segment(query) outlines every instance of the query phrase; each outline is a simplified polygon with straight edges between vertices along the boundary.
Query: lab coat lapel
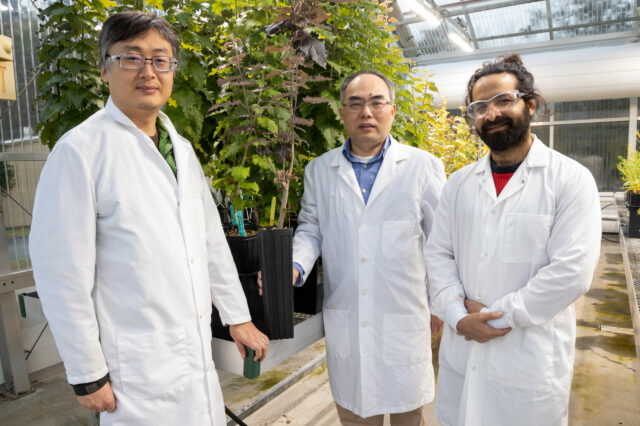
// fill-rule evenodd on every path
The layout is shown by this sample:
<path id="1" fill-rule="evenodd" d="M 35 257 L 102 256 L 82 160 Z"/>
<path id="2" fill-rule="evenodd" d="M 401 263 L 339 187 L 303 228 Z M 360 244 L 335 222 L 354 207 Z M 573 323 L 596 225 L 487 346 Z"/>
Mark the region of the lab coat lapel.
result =
<path id="1" fill-rule="evenodd" d="M 477 162 L 475 166 L 476 170 L 475 172 L 478 176 L 478 180 L 481 190 L 484 192 L 495 202 L 496 198 L 496 191 L 490 166 L 489 159 L 490 154 L 486 154 Z"/>
<path id="2" fill-rule="evenodd" d="M 364 200 L 360 191 L 360 190 L 355 173 L 351 164 L 344 156 L 340 150 L 332 162 L 332 167 L 337 170 L 338 175 L 343 184 L 347 186 L 355 195 L 361 202 L 364 206 Z"/>
<path id="3" fill-rule="evenodd" d="M 398 164 L 407 159 L 407 154 L 395 139 L 391 138 L 391 142 L 387 150 L 375 180 L 367 205 L 372 204 L 380 195 L 394 180 L 398 173 Z"/>
<path id="4" fill-rule="evenodd" d="M 188 155 L 187 148 L 169 119 L 164 113 L 160 112 L 159 116 L 163 123 L 168 133 L 172 143 L 173 152 L 177 170 L 177 177 L 178 199 L 180 203 L 186 194 L 186 190 L 189 186 L 188 177 Z"/>

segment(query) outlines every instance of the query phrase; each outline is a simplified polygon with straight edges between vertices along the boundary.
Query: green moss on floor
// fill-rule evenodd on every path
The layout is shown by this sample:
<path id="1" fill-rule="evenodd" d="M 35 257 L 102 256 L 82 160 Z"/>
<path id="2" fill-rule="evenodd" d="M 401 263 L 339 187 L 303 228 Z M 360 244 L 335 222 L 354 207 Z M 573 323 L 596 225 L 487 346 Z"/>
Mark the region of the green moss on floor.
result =
<path id="1" fill-rule="evenodd" d="M 606 263 L 611 264 L 623 264 L 623 259 L 622 254 L 618 253 L 604 253 L 604 255 L 606 259 Z"/>
<path id="2" fill-rule="evenodd" d="M 634 339 L 632 335 L 601 333 L 597 335 L 587 336 L 581 336 L 576 339 L 576 348 L 582 350 L 589 350 L 597 347 L 605 351 L 610 354 L 620 356 L 620 357 L 631 358 L 635 357 L 635 346 Z"/>
<path id="3" fill-rule="evenodd" d="M 617 271 L 605 272 L 604 274 L 600 275 L 600 279 L 604 281 L 613 281 L 619 284 L 622 284 L 626 286 L 626 277 L 623 271 L 621 271 L 623 272 L 615 270 Z"/>

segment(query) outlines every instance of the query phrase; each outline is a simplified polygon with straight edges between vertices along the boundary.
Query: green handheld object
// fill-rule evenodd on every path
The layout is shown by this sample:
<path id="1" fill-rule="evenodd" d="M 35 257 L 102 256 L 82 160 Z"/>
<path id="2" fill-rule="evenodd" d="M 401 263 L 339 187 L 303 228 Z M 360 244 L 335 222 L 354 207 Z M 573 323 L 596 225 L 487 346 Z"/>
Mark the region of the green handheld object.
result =
<path id="1" fill-rule="evenodd" d="M 244 361 L 244 367 L 243 374 L 245 378 L 249 379 L 253 379 L 257 378 L 260 374 L 260 361 L 254 361 L 255 351 L 249 347 L 245 346 L 246 355 Z"/>

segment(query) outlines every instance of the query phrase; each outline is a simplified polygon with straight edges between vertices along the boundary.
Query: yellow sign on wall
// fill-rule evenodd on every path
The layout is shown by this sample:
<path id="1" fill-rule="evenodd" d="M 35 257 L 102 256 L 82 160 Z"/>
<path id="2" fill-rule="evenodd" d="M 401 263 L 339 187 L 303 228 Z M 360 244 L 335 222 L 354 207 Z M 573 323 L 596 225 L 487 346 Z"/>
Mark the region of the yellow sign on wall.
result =
<path id="1" fill-rule="evenodd" d="M 14 74 L 13 53 L 11 38 L 5 36 L 0 35 L 0 100 L 16 100 L 15 78 Z"/>

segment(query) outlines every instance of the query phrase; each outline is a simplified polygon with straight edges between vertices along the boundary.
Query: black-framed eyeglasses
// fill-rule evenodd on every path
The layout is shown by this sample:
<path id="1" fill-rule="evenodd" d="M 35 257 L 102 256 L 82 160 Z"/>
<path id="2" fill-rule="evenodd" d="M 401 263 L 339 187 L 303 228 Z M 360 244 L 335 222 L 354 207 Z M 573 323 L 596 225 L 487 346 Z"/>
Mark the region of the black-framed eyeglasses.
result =
<path id="1" fill-rule="evenodd" d="M 387 105 L 391 105 L 392 103 L 382 98 L 374 98 L 369 100 L 355 99 L 350 101 L 345 104 L 345 106 L 349 112 L 358 112 L 362 111 L 365 105 L 369 107 L 371 111 L 378 112 L 382 111 Z"/>
<path id="2" fill-rule="evenodd" d="M 483 118 L 488 112 L 490 105 L 499 111 L 504 111 L 509 110 L 514 107 L 518 99 L 527 96 L 525 93 L 522 93 L 517 90 L 513 90 L 500 93 L 487 100 L 479 100 L 469 104 L 466 109 L 466 113 L 470 118 L 475 120 Z"/>
<path id="3" fill-rule="evenodd" d="M 165 56 L 154 56 L 150 58 L 147 58 L 143 55 L 135 53 L 121 53 L 123 54 L 107 55 L 107 57 L 118 64 L 120 68 L 131 70 L 138 70 L 144 68 L 147 61 L 150 61 L 154 69 L 159 72 L 164 72 L 175 71 L 178 66 L 178 61 L 175 57 Z"/>

